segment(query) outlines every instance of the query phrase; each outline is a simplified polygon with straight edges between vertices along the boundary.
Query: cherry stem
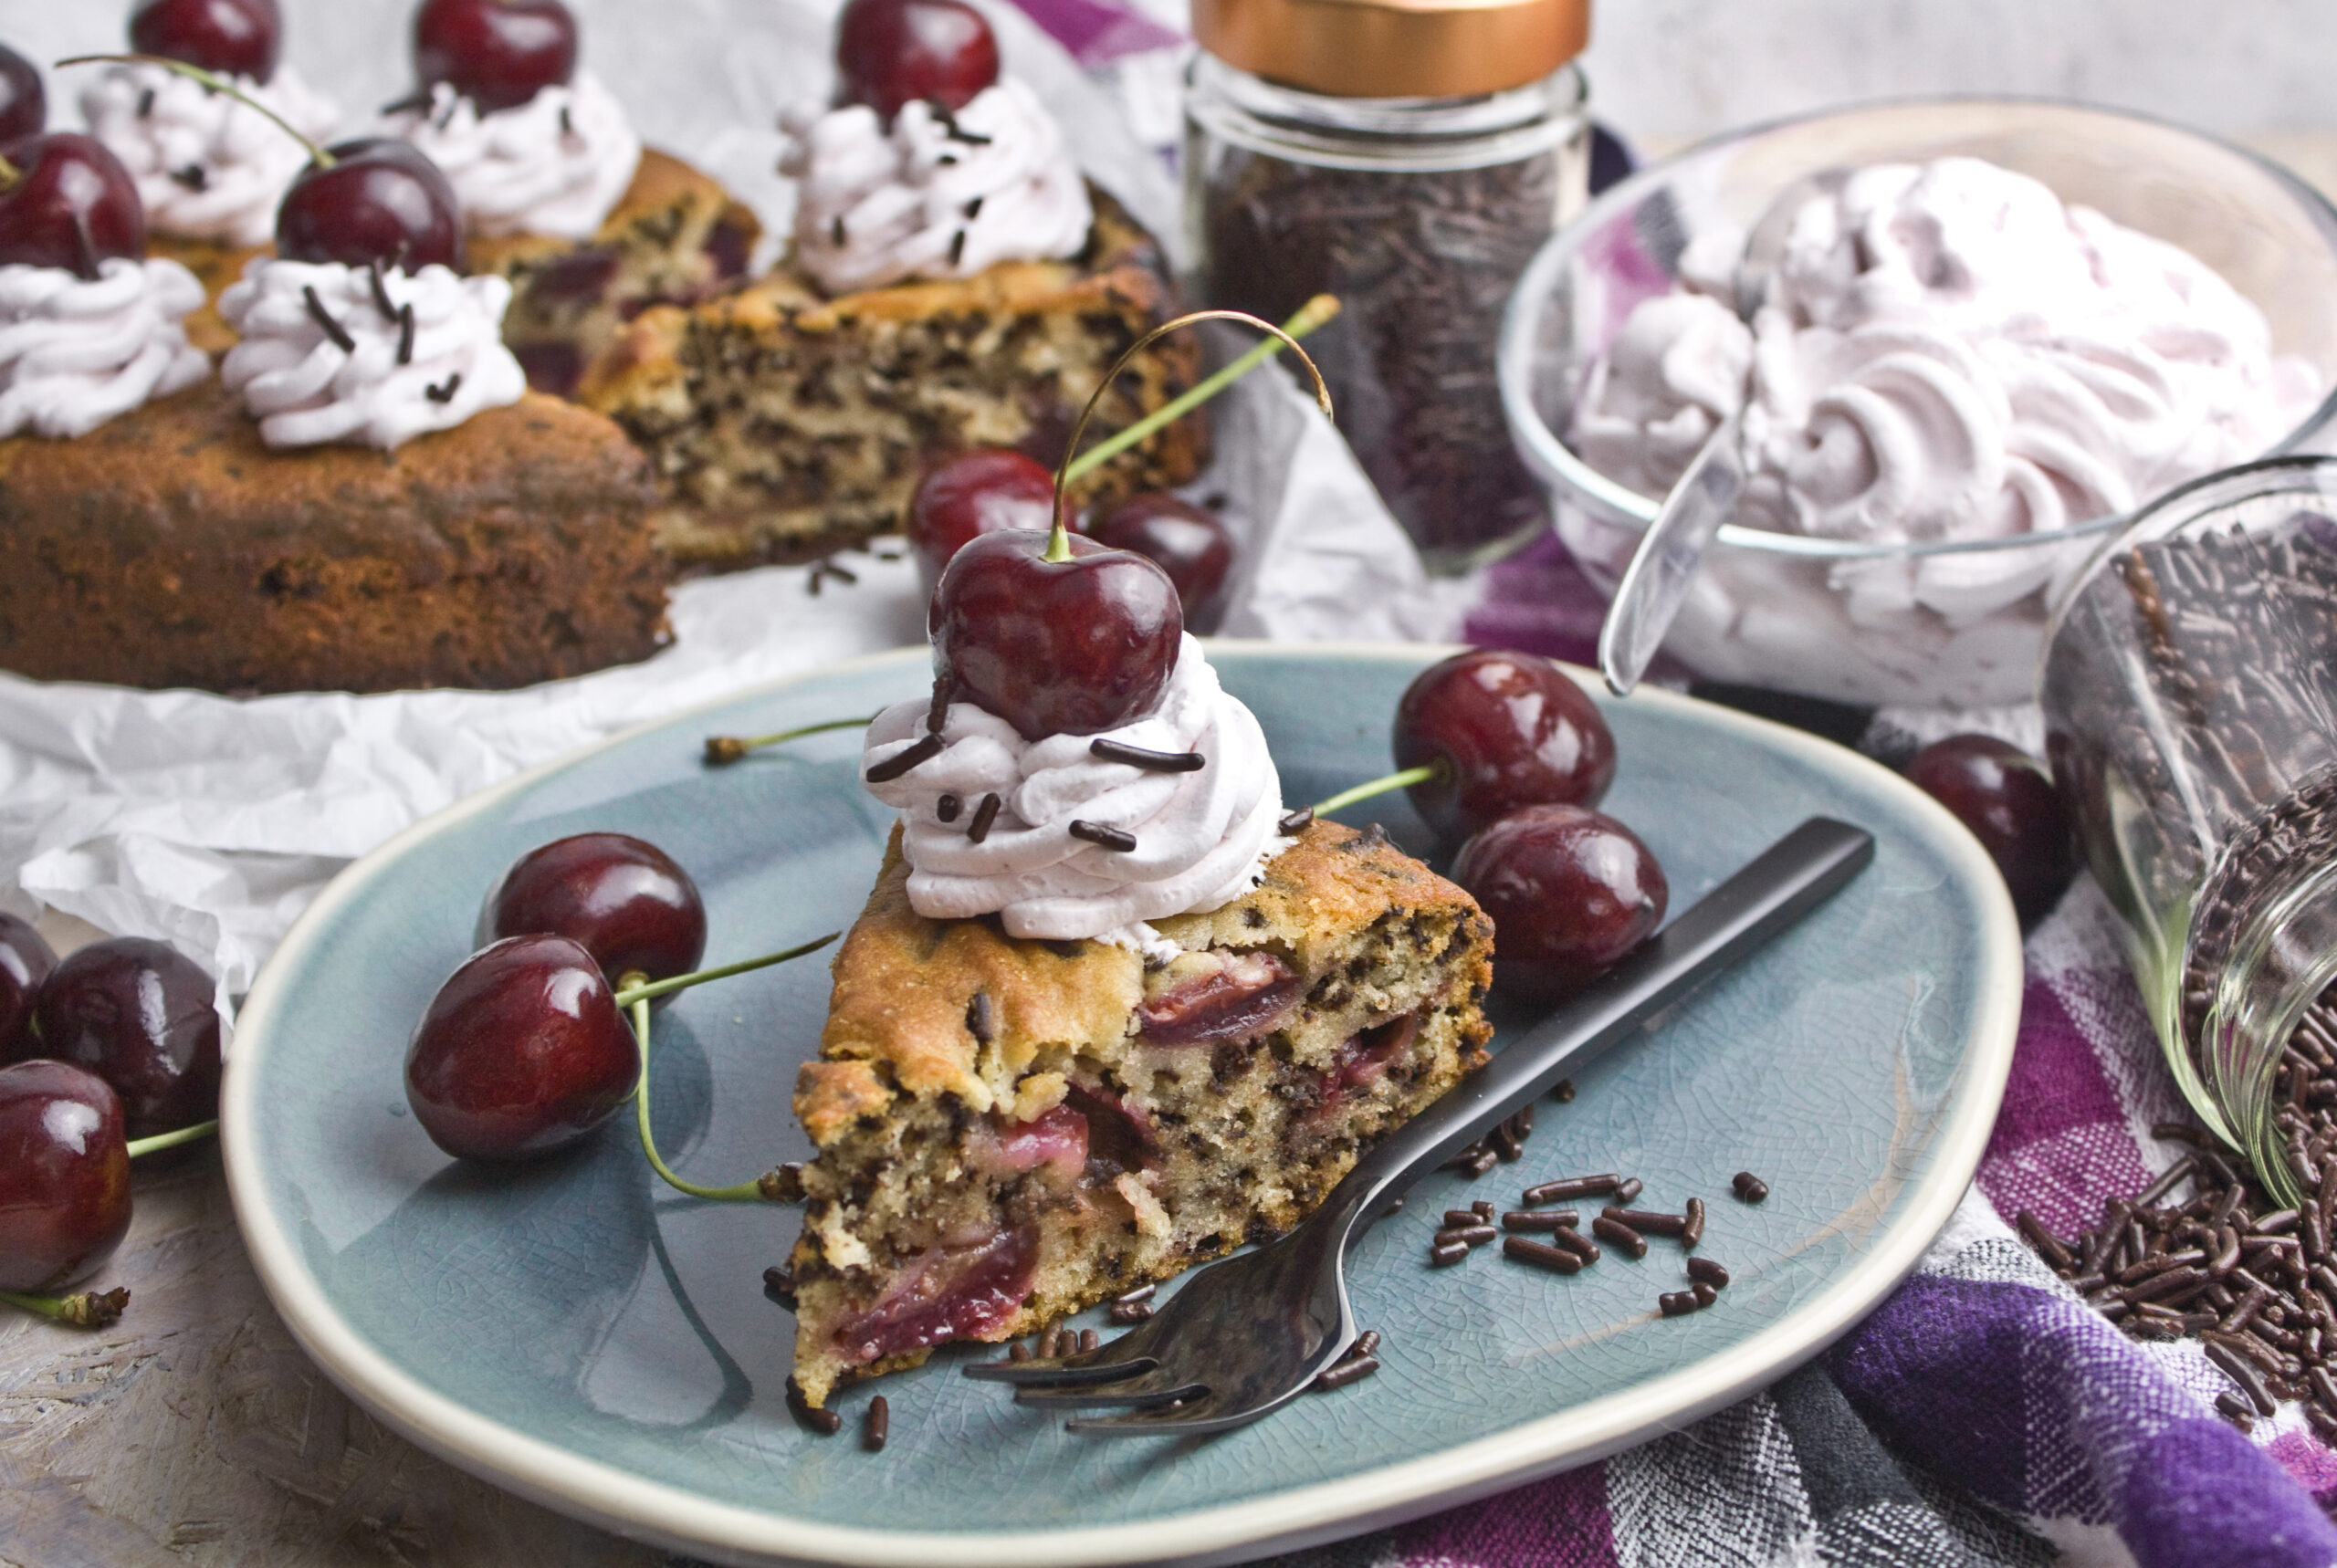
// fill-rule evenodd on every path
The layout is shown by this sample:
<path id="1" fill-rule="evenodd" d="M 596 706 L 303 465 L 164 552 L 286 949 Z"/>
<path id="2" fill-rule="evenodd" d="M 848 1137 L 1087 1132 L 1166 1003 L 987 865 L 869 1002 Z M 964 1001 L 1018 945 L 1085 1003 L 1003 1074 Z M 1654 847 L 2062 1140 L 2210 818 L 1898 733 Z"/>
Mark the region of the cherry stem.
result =
<path id="1" fill-rule="evenodd" d="M 1098 465 L 1214 395 L 1287 347 L 1299 356 L 1313 382 L 1318 403 L 1327 416 L 1334 411 L 1330 395 L 1319 370 L 1296 340 L 1333 319 L 1341 308 L 1334 297 L 1317 294 L 1302 307 L 1286 327 L 1277 327 L 1248 313 L 1227 309 L 1199 310 L 1172 319 L 1140 336 L 1108 370 L 1081 413 L 1055 476 L 1053 531 L 1043 558 L 1053 564 L 1070 559 L 1066 512 L 1067 486 Z M 1199 385 L 1080 455 L 1081 439 L 1100 402 L 1136 356 L 1161 337 L 1211 319 L 1239 321 L 1269 334 L 1273 341 L 1260 345 Z"/>
<path id="2" fill-rule="evenodd" d="M 634 1095 L 637 1128 L 642 1147 L 652 1167 L 668 1185 L 688 1196 L 708 1200 L 730 1202 L 764 1201 L 765 1195 L 760 1181 L 723 1187 L 707 1186 L 686 1181 L 674 1173 L 656 1149 L 652 1130 L 650 1103 L 650 1051 L 651 1032 L 649 1002 L 645 998 L 632 1004 L 630 1009 L 640 1054 L 640 1075 Z"/>
<path id="3" fill-rule="evenodd" d="M 133 1159 L 215 1135 L 219 1124 L 215 1118 L 169 1132 L 129 1142 L 126 1145 L 127 1155 Z"/>
<path id="4" fill-rule="evenodd" d="M 634 1004 L 711 981 L 768 967 L 811 954 L 834 942 L 842 933 L 834 932 L 793 947 L 740 962 L 654 981 L 645 980 L 637 974 L 627 974 L 620 983 L 613 998 L 620 1009 L 631 1009 Z"/>
<path id="5" fill-rule="evenodd" d="M 193 80 L 210 90 L 228 97 L 261 114 L 296 140 L 307 151 L 314 165 L 321 170 L 334 167 L 337 160 L 273 110 L 234 85 L 229 78 L 188 62 L 153 55 L 133 53 L 83 55 L 55 61 L 55 68 L 97 63 L 151 64 Z"/>
<path id="6" fill-rule="evenodd" d="M 109 1326 L 120 1318 L 131 1297 L 127 1289 L 118 1288 L 106 1291 L 89 1291 L 60 1297 L 22 1292 L 0 1291 L 0 1301 L 71 1326 L 94 1329 Z"/>
<path id="7" fill-rule="evenodd" d="M 1326 816 L 1367 800 L 1401 789 L 1433 781 L 1445 776 L 1445 763 L 1439 761 L 1404 769 L 1357 786 L 1335 795 L 1311 807 L 1311 814 L 1317 817 Z"/>
<path id="8" fill-rule="evenodd" d="M 808 736 L 832 731 L 865 727 L 874 721 L 872 716 L 831 720 L 756 737 L 708 736 L 706 740 L 704 759 L 709 766 L 723 766 L 741 760 L 754 750 Z"/>

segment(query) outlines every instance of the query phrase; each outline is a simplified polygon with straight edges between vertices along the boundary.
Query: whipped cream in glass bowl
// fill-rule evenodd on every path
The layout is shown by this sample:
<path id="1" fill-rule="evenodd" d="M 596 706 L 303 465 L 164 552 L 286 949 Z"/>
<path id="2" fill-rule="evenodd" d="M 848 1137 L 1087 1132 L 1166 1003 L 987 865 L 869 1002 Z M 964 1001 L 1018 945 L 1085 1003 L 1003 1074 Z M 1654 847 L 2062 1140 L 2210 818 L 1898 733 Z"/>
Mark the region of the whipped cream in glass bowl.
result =
<path id="1" fill-rule="evenodd" d="M 141 61 L 111 65 L 82 91 L 79 103 L 91 132 L 119 158 L 134 179 L 152 229 L 156 233 L 242 247 L 262 246 L 272 240 L 277 210 L 289 183 L 310 161 L 308 149 L 252 107 L 158 65 Z M 265 85 L 248 78 L 233 78 L 233 85 L 320 145 L 330 140 L 341 116 L 337 105 L 309 86 L 289 63 L 284 63 Z"/>
<path id="2" fill-rule="evenodd" d="M 1154 953 L 1163 942 L 1148 922 L 1221 906 L 1257 885 L 1263 863 L 1290 843 L 1277 830 L 1282 806 L 1279 776 L 1256 720 L 1244 705 L 1222 690 L 1199 641 L 1186 634 L 1168 686 L 1151 714 L 1101 735 L 1056 735 L 1027 742 L 1011 723 L 968 701 L 950 704 L 942 730 L 943 750 L 897 778 L 866 785 L 873 796 L 900 811 L 911 907 L 929 919 L 961 919 L 996 913 L 1008 935 L 1025 939 L 1110 941 Z M 863 772 L 901 753 L 926 736 L 930 703 L 921 698 L 887 707 L 869 727 L 864 745 Z M 1095 755 L 1098 739 L 1153 752 L 1197 754 L 1203 764 L 1191 771 L 1156 771 Z M 1071 833 L 1074 821 L 1121 831 L 1135 840 L 1133 850 L 1110 849 Z"/>
<path id="3" fill-rule="evenodd" d="M 790 113 L 784 124 L 793 141 L 781 169 L 798 183 L 794 258 L 831 296 L 904 281 L 971 277 L 1000 262 L 1054 260 L 1074 256 L 1085 246 L 1093 216 L 1084 181 L 1053 115 L 1025 84 L 1009 78 L 993 84 L 952 115 L 921 100 L 906 105 L 889 127 L 866 105 Z"/>
<path id="4" fill-rule="evenodd" d="M 2199 474 L 2309 444 L 2337 416 L 2337 211 L 2292 175 L 2208 137 L 2155 121 L 2070 104 L 1950 99 L 1834 111 L 1723 137 L 1624 181 L 1546 247 L 1522 280 L 1504 324 L 1499 378 L 1514 439 L 1549 492 L 1555 528 L 1595 586 L 1609 594 L 1667 488 L 1724 413 L 1743 409 L 1751 482 L 1674 622 L 1665 650 L 1702 677 L 1862 705 L 1986 708 L 2028 700 L 2054 594 L 2131 512 Z M 1781 191 L 1828 172 L 1841 173 L 1795 210 L 1762 307 L 1741 320 L 1732 299 L 1744 240 Z"/>

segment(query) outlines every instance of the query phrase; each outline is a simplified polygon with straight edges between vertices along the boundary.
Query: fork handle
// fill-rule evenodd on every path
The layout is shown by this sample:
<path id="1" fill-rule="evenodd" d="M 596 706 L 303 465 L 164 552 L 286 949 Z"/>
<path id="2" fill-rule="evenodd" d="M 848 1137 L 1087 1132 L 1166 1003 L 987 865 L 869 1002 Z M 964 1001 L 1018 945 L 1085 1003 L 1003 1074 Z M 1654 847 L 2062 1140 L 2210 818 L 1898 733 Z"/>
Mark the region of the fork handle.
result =
<path id="1" fill-rule="evenodd" d="M 1657 1013 L 1790 927 L 1854 878 L 1872 860 L 1876 841 L 1864 829 L 1815 816 L 1803 822 L 1577 995 L 1565 1003 L 1364 1156 L 1325 1202 L 1324 1210 L 1351 1222 L 1351 1236 L 1385 1212 L 1387 1203 L 1511 1113 L 1621 1040 Z"/>

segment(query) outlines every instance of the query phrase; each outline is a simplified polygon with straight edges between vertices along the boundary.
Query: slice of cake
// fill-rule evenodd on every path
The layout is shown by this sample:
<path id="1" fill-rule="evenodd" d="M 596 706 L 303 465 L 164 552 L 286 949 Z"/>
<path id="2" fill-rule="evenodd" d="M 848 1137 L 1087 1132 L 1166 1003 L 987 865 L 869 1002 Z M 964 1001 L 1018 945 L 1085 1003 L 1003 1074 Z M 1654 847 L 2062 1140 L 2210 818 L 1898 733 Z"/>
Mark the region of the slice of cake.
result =
<path id="1" fill-rule="evenodd" d="M 1298 1222 L 1377 1139 L 1429 1104 L 1483 1060 L 1493 928 L 1467 894 L 1373 834 L 1320 821 L 1269 862 L 1256 889 L 1218 910 L 1155 922 L 1163 945 L 1149 955 L 1104 942 L 1016 941 L 988 920 L 931 921 L 914 913 L 897 833 L 868 906 L 842 946 L 820 1059 L 802 1069 L 795 1106 L 819 1151 L 804 1168 L 805 1228 L 791 1259 L 798 1301 L 797 1382 L 815 1406 L 843 1377 L 912 1365 L 946 1340 L 1003 1341 Z"/>
<path id="2" fill-rule="evenodd" d="M 665 495 L 658 523 L 660 541 L 683 564 L 717 569 L 812 558 L 894 529 L 921 472 L 935 457 L 972 445 L 1014 446 L 1051 465 L 1059 459 L 1075 417 L 1120 353 L 1169 314 L 1174 301 L 1158 244 L 1106 193 L 1090 189 L 1095 220 L 1085 246 L 1070 260 L 1001 261 L 969 277 L 904 283 L 828 297 L 793 267 L 689 309 L 655 308 L 640 316 L 585 378 L 579 397 L 613 418 L 649 454 Z M 1189 415 L 1105 465 L 1080 493 L 1097 504 L 1189 481 L 1207 460 L 1206 423 Z M 1189 340 L 1166 340 L 1142 354 L 1098 408 L 1098 432 L 1131 423 L 1185 392 L 1199 376 L 1199 352 Z"/>
<path id="3" fill-rule="evenodd" d="M 26 434 L 0 442 L 0 667 L 34 678 L 247 693 L 447 686 L 508 688 L 644 659 L 664 643 L 665 565 L 652 547 L 647 521 L 654 497 L 638 454 L 604 418 L 535 393 L 383 452 L 348 444 L 269 449 L 239 398 L 215 381 L 141 406 L 72 441 Z"/>

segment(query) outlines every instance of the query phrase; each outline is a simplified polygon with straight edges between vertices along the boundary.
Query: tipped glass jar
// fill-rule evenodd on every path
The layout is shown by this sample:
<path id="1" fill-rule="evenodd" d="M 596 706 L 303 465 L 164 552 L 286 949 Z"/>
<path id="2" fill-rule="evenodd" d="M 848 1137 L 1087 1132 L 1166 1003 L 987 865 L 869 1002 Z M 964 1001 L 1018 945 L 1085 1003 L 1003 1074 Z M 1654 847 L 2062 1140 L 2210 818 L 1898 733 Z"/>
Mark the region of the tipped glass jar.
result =
<path id="1" fill-rule="evenodd" d="M 1336 295 L 1345 308 L 1308 343 L 1331 387 L 1338 423 L 1378 491 L 1432 570 L 1459 572 L 1531 540 L 1546 524 L 1539 490 L 1507 438 L 1493 362 L 1506 298 L 1540 245 L 1587 202 L 1589 145 L 1586 84 L 1573 59 L 1588 40 L 1588 0 L 1195 0 L 1193 27 L 1201 47 L 1189 69 L 1184 158 L 1187 232 L 1197 265 L 1192 291 L 1206 303 L 1283 320 L 1317 292 Z"/>
<path id="2" fill-rule="evenodd" d="M 2049 759 L 2072 808 L 2089 864 L 2119 915 L 2146 1008 L 2183 1092 L 2210 1129 L 2240 1151 L 2283 1204 L 2296 1204 L 2337 1171 L 2337 1124 L 2310 1092 L 2337 1051 L 2319 1005 L 2337 979 L 2337 460 L 2300 458 L 2271 461 L 2215 475 L 2168 495 L 2104 547 L 2057 607 L 2040 680 Z"/>

